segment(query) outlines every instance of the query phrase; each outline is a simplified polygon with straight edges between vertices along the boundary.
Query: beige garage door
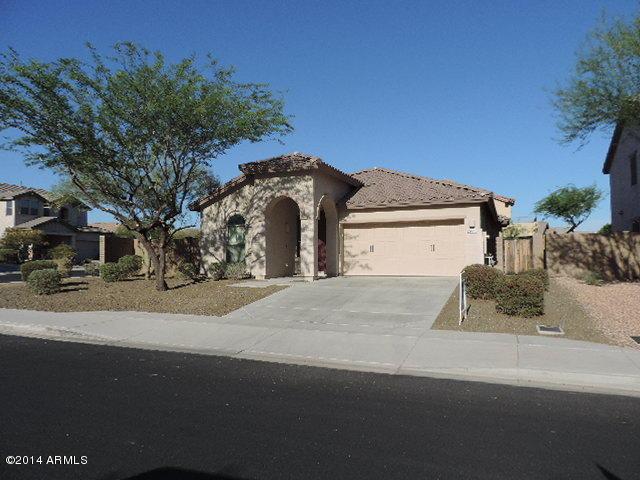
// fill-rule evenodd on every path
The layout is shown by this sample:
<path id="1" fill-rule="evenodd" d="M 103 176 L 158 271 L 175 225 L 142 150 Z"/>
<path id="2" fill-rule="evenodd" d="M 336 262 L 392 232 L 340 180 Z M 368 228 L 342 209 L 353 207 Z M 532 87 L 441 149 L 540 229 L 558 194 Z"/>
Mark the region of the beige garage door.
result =
<path id="1" fill-rule="evenodd" d="M 411 223 L 386 223 L 351 225 L 344 226 L 343 275 L 405 275 L 409 276 L 422 275 L 444 276 L 457 275 L 465 265 L 465 242 L 466 234 L 463 220 L 451 220 L 451 221 Z"/>

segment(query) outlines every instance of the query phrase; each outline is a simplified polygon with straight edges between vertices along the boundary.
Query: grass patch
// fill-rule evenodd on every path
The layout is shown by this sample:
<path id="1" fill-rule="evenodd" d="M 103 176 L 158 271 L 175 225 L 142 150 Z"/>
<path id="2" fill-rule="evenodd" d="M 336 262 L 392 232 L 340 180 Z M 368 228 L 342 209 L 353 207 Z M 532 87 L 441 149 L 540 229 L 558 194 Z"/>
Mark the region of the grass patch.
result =
<path id="1" fill-rule="evenodd" d="M 191 281 L 175 279 L 166 279 L 171 290 L 164 292 L 156 292 L 154 281 L 141 278 L 130 279 L 122 282 L 107 283 L 98 278 L 85 277 L 65 279 L 62 283 L 61 292 L 47 296 L 36 295 L 25 284 L 10 284 L 0 285 L 0 308 L 23 309 L 60 312 L 95 311 L 134 311 L 222 316 L 243 306 L 263 298 L 287 287 L 277 286 L 270 286 L 263 288 L 253 288 L 231 287 L 234 281 L 206 281 L 195 283 Z"/>
<path id="2" fill-rule="evenodd" d="M 496 303 L 492 300 L 468 299 L 470 306 L 468 317 L 460 327 L 458 323 L 458 292 L 457 288 L 446 303 L 433 325 L 433 329 L 475 332 L 508 333 L 522 335 L 537 335 L 536 325 L 561 326 L 566 334 L 559 338 L 565 338 L 602 343 L 616 343 L 598 329 L 595 322 L 573 296 L 572 293 L 552 278 L 548 290 L 545 294 L 544 314 L 540 316 L 529 318 L 516 317 L 496 312 L 495 307 Z"/>

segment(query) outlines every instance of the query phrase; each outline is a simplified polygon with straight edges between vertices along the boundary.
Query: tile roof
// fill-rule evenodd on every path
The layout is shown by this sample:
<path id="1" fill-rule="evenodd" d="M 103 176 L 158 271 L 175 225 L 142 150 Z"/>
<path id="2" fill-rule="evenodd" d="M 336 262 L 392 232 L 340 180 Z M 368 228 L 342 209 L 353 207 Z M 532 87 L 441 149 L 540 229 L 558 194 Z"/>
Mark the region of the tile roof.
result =
<path id="1" fill-rule="evenodd" d="M 120 223 L 116 222 L 95 222 L 88 225 L 88 227 L 94 229 L 99 230 L 105 232 L 115 233 L 120 225 Z"/>
<path id="2" fill-rule="evenodd" d="M 57 221 L 59 217 L 51 216 L 42 216 L 17 225 L 16 224 L 16 228 L 32 228 L 53 221 Z"/>
<path id="3" fill-rule="evenodd" d="M 21 185 L 17 185 L 5 183 L 0 183 L 0 199 L 4 199 L 8 200 L 12 199 L 16 196 L 28 193 L 34 193 L 41 196 L 49 201 L 53 201 L 55 198 L 51 192 L 43 189 L 27 187 Z"/>
<path id="4" fill-rule="evenodd" d="M 339 178 L 354 186 L 362 186 L 361 182 L 344 172 L 326 163 L 319 157 L 299 152 L 295 152 L 263 160 L 242 164 L 238 167 L 244 175 L 249 175 L 294 172 L 312 170 L 322 170 L 329 174 Z"/>
<path id="5" fill-rule="evenodd" d="M 350 175 L 326 163 L 319 157 L 298 152 L 291 153 L 258 161 L 240 164 L 239 168 L 242 173 L 240 176 L 234 178 L 223 185 L 206 196 L 192 203 L 189 208 L 193 210 L 198 211 L 241 186 L 253 177 L 257 175 L 265 175 L 281 173 L 307 171 L 317 170 L 333 176 L 355 187 L 359 187 L 363 185 L 361 181 Z"/>
<path id="6" fill-rule="evenodd" d="M 513 203 L 513 199 L 506 197 L 498 196 L 487 190 L 457 183 L 450 180 L 440 180 L 419 176 L 382 168 L 366 169 L 351 175 L 365 184 L 346 200 L 346 208 L 353 209 L 431 205 L 436 205 L 456 203 L 475 203 L 487 201 L 491 198 L 497 198 L 508 203 Z"/>

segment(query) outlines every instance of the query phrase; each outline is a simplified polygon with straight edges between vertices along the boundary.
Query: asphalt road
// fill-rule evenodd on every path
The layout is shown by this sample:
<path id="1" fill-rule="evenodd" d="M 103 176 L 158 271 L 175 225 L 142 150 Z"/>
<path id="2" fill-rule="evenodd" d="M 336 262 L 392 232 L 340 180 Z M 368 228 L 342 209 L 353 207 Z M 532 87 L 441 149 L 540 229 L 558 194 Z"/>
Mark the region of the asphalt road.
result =
<path id="1" fill-rule="evenodd" d="M 559 392 L 455 381 L 361 373 L 183 354 L 126 349 L 0 336 L 0 479 L 91 479 L 160 478 L 185 480 L 230 479 L 325 479 L 522 478 L 621 479 L 640 478 L 640 398 Z M 6 465 L 6 456 L 41 457 L 42 465 Z M 79 465 L 45 464 L 65 460 Z"/>

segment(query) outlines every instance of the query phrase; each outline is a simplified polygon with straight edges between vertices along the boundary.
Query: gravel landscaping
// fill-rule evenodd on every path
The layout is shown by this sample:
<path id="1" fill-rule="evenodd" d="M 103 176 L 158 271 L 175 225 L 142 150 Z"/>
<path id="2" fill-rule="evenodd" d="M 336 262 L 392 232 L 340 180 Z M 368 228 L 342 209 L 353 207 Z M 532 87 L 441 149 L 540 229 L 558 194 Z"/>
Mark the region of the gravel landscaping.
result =
<path id="1" fill-rule="evenodd" d="M 226 280 L 216 281 L 210 280 L 197 283 L 174 279 L 166 279 L 171 290 L 164 292 L 155 291 L 153 280 L 146 280 L 142 278 L 113 283 L 105 283 L 101 278 L 86 277 L 64 279 L 61 293 L 40 296 L 35 294 L 23 283 L 0 285 L 0 308 L 24 309 L 61 312 L 80 311 L 136 311 L 221 316 L 248 304 L 263 298 L 286 287 L 272 285 L 262 288 L 231 287 L 230 285 L 238 282 Z"/>
<path id="2" fill-rule="evenodd" d="M 525 335 L 538 335 L 535 325 L 560 326 L 566 333 L 560 337 L 601 343 L 618 344 L 619 340 L 609 335 L 601 329 L 597 322 L 585 309 L 567 286 L 558 279 L 552 278 L 548 290 L 545 295 L 545 315 L 529 318 L 522 318 L 510 316 L 496 312 L 494 300 L 483 300 L 469 299 L 470 307 L 468 317 L 460 327 L 458 323 L 458 289 L 455 290 L 434 323 L 432 329 L 455 330 L 469 332 L 483 332 L 506 333 Z"/>
<path id="3" fill-rule="evenodd" d="M 559 278 L 555 280 L 571 293 L 578 300 L 593 319 L 598 329 L 617 344 L 639 348 L 638 344 L 629 337 L 634 336 L 640 336 L 640 283 L 613 283 L 600 286 L 588 285 L 572 278 Z"/>

